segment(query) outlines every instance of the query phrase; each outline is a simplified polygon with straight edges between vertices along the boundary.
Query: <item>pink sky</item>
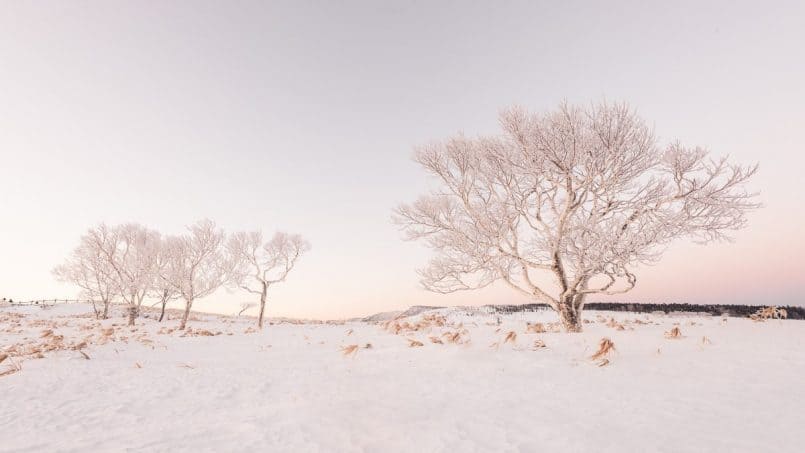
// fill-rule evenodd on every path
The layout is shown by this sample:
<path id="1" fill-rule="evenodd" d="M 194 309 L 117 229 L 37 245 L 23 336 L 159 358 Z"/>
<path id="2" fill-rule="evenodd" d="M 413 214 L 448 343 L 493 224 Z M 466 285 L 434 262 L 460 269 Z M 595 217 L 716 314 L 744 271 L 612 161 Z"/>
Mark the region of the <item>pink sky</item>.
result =
<path id="1" fill-rule="evenodd" d="M 618 3 L 517 2 L 483 7 L 447 1 L 383 7 L 376 2 L 300 3 L 102 2 L 18 2 L 0 9 L 0 252 L 0 296 L 22 299 L 74 296 L 76 289 L 54 282 L 49 270 L 64 259 L 85 229 L 98 222 L 138 221 L 170 234 L 204 216 L 214 219 L 228 231 L 262 228 L 266 234 L 278 229 L 304 234 L 314 246 L 286 283 L 270 295 L 270 314 L 324 318 L 353 316 L 423 304 L 527 303 L 503 287 L 444 296 L 421 291 L 414 271 L 430 256 L 424 246 L 404 242 L 389 220 L 393 206 L 413 199 L 427 186 L 425 176 L 410 160 L 413 146 L 463 131 L 469 135 L 495 133 L 498 109 L 516 103 L 537 111 L 551 109 L 563 100 L 586 102 L 604 99 L 629 101 L 665 140 L 703 146 L 744 163 L 760 162 L 760 172 L 751 187 L 762 192 L 763 209 L 750 215 L 749 227 L 736 235 L 736 243 L 702 247 L 679 242 L 659 265 L 641 270 L 637 289 L 619 300 L 802 305 L 805 286 L 805 217 L 801 193 L 805 115 L 804 5 L 800 2 Z M 249 295 L 222 293 L 196 303 L 199 310 L 233 311 Z"/>

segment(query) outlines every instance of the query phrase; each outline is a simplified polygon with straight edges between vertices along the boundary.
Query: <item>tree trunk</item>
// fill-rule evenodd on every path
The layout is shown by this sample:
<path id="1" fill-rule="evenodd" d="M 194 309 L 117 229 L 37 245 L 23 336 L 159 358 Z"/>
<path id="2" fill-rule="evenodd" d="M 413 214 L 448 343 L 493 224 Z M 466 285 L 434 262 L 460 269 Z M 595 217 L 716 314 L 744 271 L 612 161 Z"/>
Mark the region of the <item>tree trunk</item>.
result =
<path id="1" fill-rule="evenodd" d="M 582 323 L 580 305 L 575 303 L 578 296 L 568 296 L 562 298 L 559 303 L 558 310 L 559 317 L 565 331 L 571 333 L 577 333 L 582 331 Z"/>
<path id="2" fill-rule="evenodd" d="M 138 307 L 135 305 L 130 305 L 129 308 L 128 325 L 130 326 L 134 326 L 135 324 L 135 319 L 138 317 L 139 311 Z"/>
<path id="3" fill-rule="evenodd" d="M 166 306 L 168 298 L 168 290 L 164 290 L 163 295 L 161 302 L 161 313 L 158 322 L 162 322 L 165 314 Z"/>
<path id="4" fill-rule="evenodd" d="M 108 311 L 110 303 L 110 301 L 108 300 L 106 300 L 103 302 L 104 306 L 102 315 L 102 319 L 108 319 Z"/>
<path id="5" fill-rule="evenodd" d="M 267 285 L 263 284 L 262 292 L 261 293 L 260 308 L 258 320 L 258 325 L 259 329 L 263 329 L 263 320 L 265 307 L 266 303 Z"/>
<path id="6" fill-rule="evenodd" d="M 192 300 L 190 301 L 186 301 L 185 309 L 183 315 L 180 325 L 179 329 L 184 330 L 187 322 L 192 305 Z"/>

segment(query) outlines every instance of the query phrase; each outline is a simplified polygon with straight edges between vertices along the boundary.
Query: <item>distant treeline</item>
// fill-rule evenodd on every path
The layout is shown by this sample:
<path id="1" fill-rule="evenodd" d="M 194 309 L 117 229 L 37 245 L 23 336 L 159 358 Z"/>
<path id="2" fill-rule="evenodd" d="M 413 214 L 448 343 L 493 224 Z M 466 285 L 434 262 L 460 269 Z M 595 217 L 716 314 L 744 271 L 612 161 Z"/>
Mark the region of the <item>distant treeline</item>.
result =
<path id="1" fill-rule="evenodd" d="M 616 311 L 642 313 L 648 313 L 660 311 L 666 313 L 677 312 L 706 313 L 719 316 L 724 315 L 734 317 L 748 317 L 766 306 L 753 305 L 712 304 L 643 303 L 596 302 L 584 304 L 584 310 L 601 311 Z M 485 306 L 492 312 L 505 313 L 528 312 L 549 309 L 546 304 L 524 304 L 522 305 L 493 305 Z M 785 306 L 778 306 L 786 310 L 788 319 L 805 319 L 805 307 Z"/>

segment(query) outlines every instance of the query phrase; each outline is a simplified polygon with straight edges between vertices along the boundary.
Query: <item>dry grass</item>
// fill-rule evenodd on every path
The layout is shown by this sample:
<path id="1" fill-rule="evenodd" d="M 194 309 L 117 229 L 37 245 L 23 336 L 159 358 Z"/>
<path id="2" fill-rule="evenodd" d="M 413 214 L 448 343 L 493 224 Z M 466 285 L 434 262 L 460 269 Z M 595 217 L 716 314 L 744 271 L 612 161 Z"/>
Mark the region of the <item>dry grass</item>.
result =
<path id="1" fill-rule="evenodd" d="M 444 338 L 448 343 L 455 344 L 468 344 L 469 340 L 468 335 L 463 333 L 462 331 L 458 331 L 454 332 L 446 332 L 442 334 L 442 338 Z"/>
<path id="2" fill-rule="evenodd" d="M 408 338 L 407 340 L 409 343 L 409 347 L 420 347 L 424 346 L 424 344 L 417 340 Z"/>
<path id="3" fill-rule="evenodd" d="M 515 331 L 511 331 L 509 332 L 508 332 L 503 341 L 504 345 L 506 343 L 512 342 L 511 343 L 515 344 L 517 339 L 517 335 Z"/>
<path id="4" fill-rule="evenodd" d="M 674 326 L 670 331 L 666 331 L 664 334 L 665 337 L 671 339 L 677 339 L 682 338 L 682 334 L 681 331 L 678 326 Z"/>
<path id="5" fill-rule="evenodd" d="M 606 366 L 611 363 L 610 362 L 609 359 L 605 358 L 597 362 L 596 361 L 596 365 L 599 367 L 603 367 Z"/>
<path id="6" fill-rule="evenodd" d="M 431 315 L 427 315 L 423 316 L 423 321 L 439 327 L 445 326 L 447 322 L 445 317 L 440 315 L 433 314 Z"/>
<path id="7" fill-rule="evenodd" d="M 613 318 L 609 318 L 611 319 L 606 323 L 607 326 L 616 329 L 614 330 L 622 331 L 626 330 L 624 325 Z"/>
<path id="8" fill-rule="evenodd" d="M 599 348 L 591 357 L 592 360 L 596 360 L 605 358 L 611 352 L 616 350 L 613 342 L 608 338 L 602 338 L 599 343 Z"/>
<path id="9" fill-rule="evenodd" d="M 356 353 L 359 348 L 359 345 L 355 344 L 351 344 L 353 345 L 348 345 L 341 348 L 341 352 L 343 356 L 351 356 L 349 355 L 355 356 Z"/>
<path id="10" fill-rule="evenodd" d="M 443 344 L 443 341 L 439 338 L 434 336 L 430 336 L 429 339 L 432 342 L 430 343 L 439 344 Z"/>
<path id="11" fill-rule="evenodd" d="M 539 339 L 538 339 L 534 341 L 534 342 L 531 349 L 535 351 L 544 348 L 546 348 L 546 345 L 543 340 Z"/>
<path id="12" fill-rule="evenodd" d="M 553 333 L 558 333 L 562 332 L 562 328 L 561 323 L 557 322 L 552 322 L 547 324 L 546 328 L 548 332 Z"/>
<path id="13" fill-rule="evenodd" d="M 535 334 L 543 333 L 547 332 L 547 331 L 544 324 L 539 322 L 533 324 L 529 322 L 528 321 L 526 328 L 526 333 L 537 333 Z"/>
<path id="14" fill-rule="evenodd" d="M 787 312 L 785 309 L 774 306 L 769 306 L 760 309 L 750 316 L 750 319 L 757 322 L 762 322 L 768 319 L 783 319 L 787 318 Z"/>
<path id="15" fill-rule="evenodd" d="M 355 331 L 352 329 L 348 329 L 350 330 L 346 331 L 346 335 L 348 336 L 353 335 L 351 334 Z"/>
<path id="16" fill-rule="evenodd" d="M 184 332 L 179 337 L 184 337 L 191 336 L 189 337 L 208 336 L 218 336 L 224 333 L 220 331 L 213 332 L 205 329 L 194 329 L 191 327 L 187 327 Z"/>
<path id="17" fill-rule="evenodd" d="M 12 362 L 11 366 L 6 369 L 7 370 L 0 371 L 0 377 L 2 377 L 10 375 L 18 372 L 21 371 L 22 367 L 21 363 Z"/>
<path id="18" fill-rule="evenodd" d="M 428 315 L 424 315 L 420 320 L 415 322 L 405 321 L 398 319 L 389 320 L 382 324 L 383 329 L 396 335 L 424 331 L 429 332 L 436 328 L 444 327 L 448 325 L 448 323 L 445 317 L 437 314 L 432 314 Z M 464 327 L 459 324 L 456 328 Z"/>

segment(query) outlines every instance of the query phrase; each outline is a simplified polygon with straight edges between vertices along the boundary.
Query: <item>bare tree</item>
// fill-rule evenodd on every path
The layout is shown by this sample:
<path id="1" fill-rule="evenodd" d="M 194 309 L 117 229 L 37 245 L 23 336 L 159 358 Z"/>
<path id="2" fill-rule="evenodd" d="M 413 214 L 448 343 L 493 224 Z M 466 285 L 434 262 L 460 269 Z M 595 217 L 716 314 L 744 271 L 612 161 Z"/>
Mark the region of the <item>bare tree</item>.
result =
<path id="1" fill-rule="evenodd" d="M 224 244 L 225 236 L 223 230 L 217 228 L 214 222 L 205 219 L 196 223 L 188 228 L 188 234 L 177 236 L 168 237 L 165 242 L 167 261 L 164 273 L 165 279 L 171 289 L 180 295 L 185 302 L 185 308 L 179 329 L 184 329 L 194 301 L 213 293 L 223 285 L 228 278 L 229 274 L 228 263 L 224 254 Z"/>
<path id="2" fill-rule="evenodd" d="M 263 243 L 262 232 L 241 232 L 233 235 L 228 242 L 229 254 L 234 263 L 231 279 L 235 285 L 251 293 L 260 295 L 260 307 L 258 319 L 258 326 L 262 329 L 268 289 L 273 285 L 285 280 L 301 255 L 310 249 L 310 244 L 299 235 L 290 235 L 278 231 L 269 242 Z"/>
<path id="3" fill-rule="evenodd" d="M 110 228 L 103 224 L 89 231 L 88 236 L 89 240 L 101 253 L 111 270 L 110 275 L 119 295 L 128 306 L 128 324 L 133 326 L 140 312 L 143 301 L 152 291 L 156 277 L 157 261 L 161 245 L 161 238 L 159 233 L 136 223 L 128 223 Z"/>
<path id="4" fill-rule="evenodd" d="M 113 272 L 104 254 L 89 234 L 81 237 L 79 244 L 64 263 L 54 268 L 52 272 L 58 281 L 73 283 L 81 289 L 82 296 L 91 300 L 96 318 L 108 319 L 109 307 L 117 293 L 118 288 L 115 281 L 111 276 Z M 96 304 L 96 300 L 102 304 L 100 310 Z"/>
<path id="5" fill-rule="evenodd" d="M 661 149 L 651 130 L 628 106 L 603 104 L 586 108 L 563 105 L 554 112 L 539 116 L 514 107 L 500 116 L 502 136 L 470 138 L 461 136 L 417 149 L 415 160 L 437 179 L 440 188 L 396 209 L 394 219 L 406 231 L 408 240 L 423 240 L 438 253 L 419 275 L 426 289 L 442 293 L 480 288 L 500 280 L 518 292 L 552 307 L 559 315 L 566 331 L 581 331 L 581 313 L 586 297 L 595 294 L 616 294 L 629 291 L 636 285 L 635 266 L 656 261 L 670 241 L 687 237 L 702 243 L 728 239 L 728 232 L 744 226 L 746 212 L 758 207 L 755 194 L 746 191 L 745 184 L 758 167 L 730 164 L 726 158 L 710 159 L 706 150 L 673 144 Z"/>
<path id="6" fill-rule="evenodd" d="M 162 239 L 156 259 L 155 274 L 150 296 L 158 300 L 157 304 L 161 306 L 160 315 L 157 322 L 162 322 L 164 318 L 166 309 L 167 303 L 180 297 L 180 295 L 175 286 L 171 284 L 170 276 L 171 266 L 171 248 L 168 240 Z"/>
<path id="7" fill-rule="evenodd" d="M 256 304 L 252 303 L 241 303 L 240 308 L 240 310 L 237 315 L 239 318 L 245 312 L 256 306 Z"/>

